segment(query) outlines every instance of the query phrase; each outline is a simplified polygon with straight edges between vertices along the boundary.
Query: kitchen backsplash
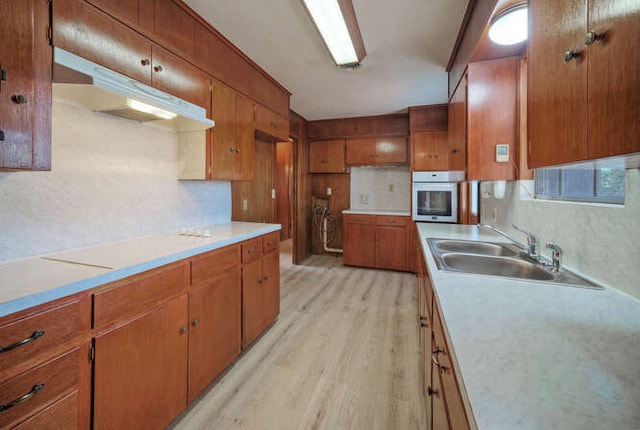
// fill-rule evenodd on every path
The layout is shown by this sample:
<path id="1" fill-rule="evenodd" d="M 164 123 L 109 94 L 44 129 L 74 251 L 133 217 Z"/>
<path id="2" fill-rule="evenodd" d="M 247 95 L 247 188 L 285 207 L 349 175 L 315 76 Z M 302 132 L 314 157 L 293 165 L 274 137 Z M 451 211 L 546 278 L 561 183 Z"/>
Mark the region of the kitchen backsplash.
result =
<path id="1" fill-rule="evenodd" d="M 403 210 L 410 211 L 411 186 L 411 179 L 408 167 L 352 167 L 350 177 L 350 209 L 384 209 Z"/>
<path id="2" fill-rule="evenodd" d="M 533 181 L 507 181 L 504 199 L 497 199 L 493 197 L 494 186 L 493 182 L 482 182 L 481 187 L 481 194 L 491 193 L 491 197 L 481 199 L 481 222 L 495 226 L 519 239 L 524 241 L 525 236 L 511 228 L 512 223 L 537 235 L 541 247 L 540 251 L 548 256 L 548 252 L 544 248 L 544 244 L 550 240 L 555 242 L 563 249 L 563 264 L 604 284 L 625 292 L 640 300 L 640 172 L 637 168 L 626 171 L 626 195 L 624 207 L 614 207 L 610 205 L 590 205 L 532 199 Z"/>
<path id="3" fill-rule="evenodd" d="M 160 127 L 141 124 L 54 101 L 53 105 L 52 172 L 0 172 L 0 262 L 18 259 L 57 251 L 152 234 L 177 231 L 182 227 L 193 227 L 228 222 L 231 216 L 231 191 L 229 182 L 185 182 L 177 180 L 177 139 L 175 133 Z"/>

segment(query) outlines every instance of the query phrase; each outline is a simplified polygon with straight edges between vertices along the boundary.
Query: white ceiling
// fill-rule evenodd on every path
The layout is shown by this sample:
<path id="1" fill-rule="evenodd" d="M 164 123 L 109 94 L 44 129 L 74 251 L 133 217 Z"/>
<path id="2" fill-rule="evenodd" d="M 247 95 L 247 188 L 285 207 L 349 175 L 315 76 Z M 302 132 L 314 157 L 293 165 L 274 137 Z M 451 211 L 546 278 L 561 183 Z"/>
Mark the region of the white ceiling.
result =
<path id="1" fill-rule="evenodd" d="M 291 108 L 308 120 L 350 117 L 394 113 L 404 111 L 408 106 L 441 103 L 447 102 L 447 75 L 445 71 L 467 4 L 466 0 L 352 0 L 367 53 L 359 70 L 341 70 L 336 67 L 300 0 L 183 0 L 267 72 L 291 92 Z"/>

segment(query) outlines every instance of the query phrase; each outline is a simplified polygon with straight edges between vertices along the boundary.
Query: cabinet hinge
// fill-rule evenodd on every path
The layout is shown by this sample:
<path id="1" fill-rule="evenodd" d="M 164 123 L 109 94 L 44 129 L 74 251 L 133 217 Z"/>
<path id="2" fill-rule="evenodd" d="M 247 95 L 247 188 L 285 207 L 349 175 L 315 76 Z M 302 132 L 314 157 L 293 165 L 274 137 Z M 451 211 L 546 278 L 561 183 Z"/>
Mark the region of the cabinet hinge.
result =
<path id="1" fill-rule="evenodd" d="M 90 345 L 88 356 L 90 362 L 94 362 L 95 358 L 95 349 L 93 345 L 91 347 Z"/>
<path id="2" fill-rule="evenodd" d="M 52 28 L 51 26 L 47 26 L 47 38 L 49 42 L 52 42 Z"/>

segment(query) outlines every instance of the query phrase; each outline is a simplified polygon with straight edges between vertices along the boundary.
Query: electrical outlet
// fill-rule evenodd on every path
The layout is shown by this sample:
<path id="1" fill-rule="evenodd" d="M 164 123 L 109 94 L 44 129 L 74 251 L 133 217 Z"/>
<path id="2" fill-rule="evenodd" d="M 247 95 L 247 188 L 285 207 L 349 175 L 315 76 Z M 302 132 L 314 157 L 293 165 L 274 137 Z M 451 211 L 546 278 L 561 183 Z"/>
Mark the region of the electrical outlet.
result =
<path id="1" fill-rule="evenodd" d="M 328 187 L 326 191 L 327 196 L 328 195 L 332 195 L 332 188 Z"/>

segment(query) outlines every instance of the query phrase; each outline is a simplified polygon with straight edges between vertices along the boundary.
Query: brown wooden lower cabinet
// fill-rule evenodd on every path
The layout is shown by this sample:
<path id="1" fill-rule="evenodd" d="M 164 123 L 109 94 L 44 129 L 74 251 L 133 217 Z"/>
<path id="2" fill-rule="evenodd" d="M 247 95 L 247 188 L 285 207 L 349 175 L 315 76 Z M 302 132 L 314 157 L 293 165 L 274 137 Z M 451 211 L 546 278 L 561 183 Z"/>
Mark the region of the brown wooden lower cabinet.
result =
<path id="1" fill-rule="evenodd" d="M 345 214 L 343 218 L 344 222 L 344 247 L 343 261 L 345 265 L 396 270 L 407 270 L 407 228 L 409 217 L 397 216 L 381 216 L 367 215 Z"/>
<path id="2" fill-rule="evenodd" d="M 452 350 L 446 342 L 440 310 L 429 276 L 426 264 L 420 247 L 417 256 L 418 283 L 419 325 L 421 345 L 421 365 L 423 373 L 423 387 L 425 399 L 425 408 L 427 416 L 427 428 L 435 430 L 468 430 L 470 426 L 463 403 L 458 379 L 453 367 Z"/>

